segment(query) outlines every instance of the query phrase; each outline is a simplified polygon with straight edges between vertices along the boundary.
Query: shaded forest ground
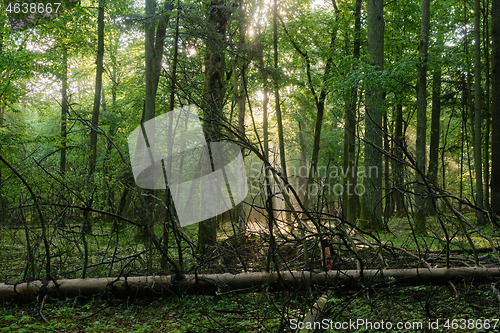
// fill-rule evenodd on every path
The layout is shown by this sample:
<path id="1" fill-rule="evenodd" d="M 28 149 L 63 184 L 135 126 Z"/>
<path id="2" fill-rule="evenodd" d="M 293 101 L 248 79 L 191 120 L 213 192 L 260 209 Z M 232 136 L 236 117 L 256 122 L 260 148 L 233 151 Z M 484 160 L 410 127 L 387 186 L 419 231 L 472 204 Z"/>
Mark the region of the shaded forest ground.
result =
<path id="1" fill-rule="evenodd" d="M 124 299 L 106 298 L 57 300 L 48 298 L 41 309 L 41 302 L 17 304 L 3 303 L 0 307 L 0 332 L 130 332 L 278 332 L 282 328 L 285 333 L 291 331 L 292 320 L 303 320 L 304 313 L 312 306 L 310 298 L 297 293 L 271 293 L 262 292 L 245 294 L 227 294 L 216 296 L 185 296 L 177 298 L 135 299 Z M 461 319 L 489 319 L 498 318 L 500 313 L 499 303 L 490 286 L 485 284 L 477 286 L 467 283 L 462 284 L 437 287 L 427 286 L 396 288 L 365 289 L 360 291 L 333 289 L 322 316 L 337 322 L 361 319 L 369 321 L 418 322 L 439 321 L 441 328 L 432 332 L 500 332 L 499 328 L 486 330 L 464 329 L 448 329 L 444 327 L 446 320 Z M 316 290 L 312 294 L 318 296 L 324 291 Z M 431 330 L 424 329 L 418 331 L 431 333 Z"/>
<path id="2" fill-rule="evenodd" d="M 337 322 L 362 319 L 371 321 L 416 322 L 441 321 L 439 330 L 418 330 L 424 332 L 500 332 L 500 328 L 494 329 L 454 329 L 444 327 L 446 320 L 494 319 L 500 316 L 500 300 L 490 284 L 478 284 L 470 281 L 446 286 L 384 287 L 363 284 L 359 290 L 350 290 L 340 286 L 326 290 L 313 287 L 310 294 L 300 291 L 272 293 L 264 289 L 238 294 L 227 292 L 214 295 L 167 297 L 163 295 L 150 299 L 119 299 L 107 294 L 91 299 L 80 298 L 63 300 L 48 298 L 26 303 L 0 303 L 0 332 L 39 332 L 43 331 L 66 332 L 129 332 L 266 332 L 291 331 L 290 326 L 293 320 L 300 322 L 319 297 L 326 294 L 329 302 L 321 310 L 322 317 Z M 123 224 L 117 233 L 109 222 L 95 221 L 89 238 L 90 252 L 88 277 L 148 274 L 147 260 L 152 260 L 155 274 L 170 273 L 161 269 L 159 253 L 146 252 L 142 235 L 134 227 Z M 405 218 L 392 218 L 388 224 L 389 231 L 377 235 L 383 247 L 371 247 L 359 243 L 357 250 L 366 267 L 378 268 L 382 266 L 378 252 L 382 251 L 385 264 L 392 268 L 426 267 L 445 267 L 443 237 L 435 220 L 428 218 L 432 232 L 423 237 L 413 235 Z M 248 236 L 235 237 L 230 223 L 221 225 L 218 244 L 210 261 L 199 267 L 199 272 L 212 273 L 251 271 L 264 271 L 268 247 L 265 227 L 256 220 L 250 222 Z M 53 256 L 53 263 L 59 277 L 67 278 L 80 277 L 82 249 L 78 245 L 80 233 L 78 224 L 51 228 L 51 242 L 58 250 Z M 1 228 L 0 281 L 18 281 L 22 279 L 26 261 L 24 229 Z M 472 252 L 464 237 L 456 231 L 452 217 L 445 222 L 452 235 L 450 257 L 451 266 L 475 266 L 475 261 Z M 304 269 L 303 254 L 302 243 L 290 238 L 281 238 L 278 247 L 278 259 L 284 269 Z M 475 231 L 470 231 L 469 235 L 480 252 L 480 265 L 487 267 L 498 266 L 498 261 L 488 248 L 488 242 Z M 356 269 L 356 262 L 351 253 L 336 242 L 333 235 L 331 241 L 337 245 L 332 269 Z M 310 246 L 311 254 L 310 263 L 313 269 L 321 269 L 322 262 L 318 247 L 311 238 Z M 479 232 L 492 236 L 494 246 L 499 247 L 492 226 L 483 226 Z M 189 257 L 189 247 L 185 244 L 185 267 L 196 267 L 195 258 Z M 186 232 L 194 237 L 196 233 L 195 227 L 187 227 Z M 172 240 L 171 256 L 175 259 L 177 253 Z M 352 232 L 353 238 L 362 236 Z M 39 270 L 43 261 L 40 257 Z"/>

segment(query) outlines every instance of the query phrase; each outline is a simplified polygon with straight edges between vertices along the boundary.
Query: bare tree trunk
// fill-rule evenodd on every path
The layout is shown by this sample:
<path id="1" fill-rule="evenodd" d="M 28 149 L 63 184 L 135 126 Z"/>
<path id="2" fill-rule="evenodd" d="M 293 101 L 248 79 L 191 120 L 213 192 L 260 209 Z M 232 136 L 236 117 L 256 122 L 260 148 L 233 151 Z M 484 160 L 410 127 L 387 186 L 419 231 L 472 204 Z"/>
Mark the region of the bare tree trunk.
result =
<path id="1" fill-rule="evenodd" d="M 439 66 L 434 72 L 433 76 L 432 99 L 431 133 L 430 138 L 430 146 L 428 176 L 431 184 L 437 184 L 438 167 L 440 134 L 441 98 L 441 70 Z M 427 206 L 427 212 L 432 215 L 436 214 L 432 200 L 430 197 L 426 202 Z"/>
<path id="2" fill-rule="evenodd" d="M 395 108 L 395 131 L 394 138 L 395 136 L 394 147 L 394 159 L 392 159 L 393 166 L 392 167 L 394 174 L 394 190 L 393 194 L 396 210 L 396 216 L 403 216 L 405 212 L 404 198 L 402 190 L 404 183 L 404 164 L 403 164 L 405 144 L 403 133 L 403 122 L 402 105 L 398 103 Z"/>
<path id="3" fill-rule="evenodd" d="M 484 96 L 485 100 L 485 112 L 486 122 L 484 150 L 484 164 L 483 162 L 484 170 L 484 202 L 486 209 L 490 210 L 490 152 L 489 148 L 490 144 L 491 119 L 490 102 L 490 88 L 491 84 L 490 77 L 490 51 L 489 18 L 489 1 L 486 0 L 483 13 L 483 45 L 485 61 L 485 71 L 486 75 L 485 84 L 486 87 Z"/>
<path id="4" fill-rule="evenodd" d="M 90 136 L 90 152 L 91 150 L 90 162 L 89 175 L 93 175 L 96 167 L 97 157 L 97 131 L 101 99 L 102 82 L 104 47 L 104 16 L 105 0 L 99 0 L 98 13 L 98 41 L 97 48 L 96 73 L 94 99 L 92 118 L 91 122 L 92 126 Z"/>
<path id="5" fill-rule="evenodd" d="M 497 148 L 500 147 L 500 0 L 492 0 L 491 14 L 492 26 L 492 111 L 492 136 L 491 149 L 492 153 L 491 162 L 492 160 L 491 173 L 491 208 L 496 215 L 500 215 L 500 149 Z"/>
<path id="6" fill-rule="evenodd" d="M 422 0 L 422 12 L 421 33 L 419 45 L 419 64 L 417 72 L 417 128 L 416 151 L 416 180 L 417 184 L 415 190 L 416 194 L 415 203 L 415 210 L 414 215 L 416 232 L 423 234 L 427 233 L 426 227 L 425 192 L 424 179 L 426 172 L 426 140 L 427 118 L 427 105 L 426 82 L 429 39 L 430 21 L 430 0 Z"/>
<path id="7" fill-rule="evenodd" d="M 279 78 L 277 73 L 275 72 L 273 79 L 273 86 L 275 102 L 275 108 L 278 131 L 278 142 L 280 158 L 281 174 L 282 179 L 286 182 L 288 181 L 284 143 L 283 125 L 279 89 Z M 275 70 L 279 70 L 278 63 L 278 32 L 277 28 L 278 6 L 278 0 L 273 0 L 273 65 Z M 274 234 L 274 218 L 270 218 L 268 227 L 269 229 L 270 238 L 269 251 L 267 265 L 267 269 L 269 272 L 271 261 L 276 265 L 275 255 L 276 253 L 276 246 Z M 286 219 L 287 223 L 291 223 L 291 216 L 288 210 L 292 208 L 285 205 L 286 213 Z"/>
<path id="8" fill-rule="evenodd" d="M 474 109 L 475 107 L 474 122 L 474 165 L 476 176 L 476 204 L 479 209 L 483 208 L 483 188 L 482 165 L 482 135 L 481 131 L 482 127 L 482 98 L 481 75 L 481 39 L 480 35 L 481 29 L 481 9 L 480 0 L 475 0 L 474 15 L 475 19 L 474 24 L 475 58 L 474 62 L 475 100 Z M 480 210 L 476 210 L 477 224 L 483 224 L 485 220 L 484 215 Z"/>
<path id="9" fill-rule="evenodd" d="M 272 177 L 271 172 L 268 167 L 265 166 L 265 196 L 266 200 L 265 205 L 267 213 L 268 227 L 270 234 L 270 243 L 266 266 L 266 271 L 270 272 L 271 262 L 275 262 L 275 240 L 273 232 L 275 222 L 272 183 Z M 264 86 L 263 95 L 263 146 L 264 151 L 263 154 L 266 161 L 269 161 L 269 145 L 268 104 L 268 90 L 267 86 Z M 267 84 L 267 79 L 264 75 L 264 84 Z"/>
<path id="10" fill-rule="evenodd" d="M 144 25 L 145 29 L 145 93 L 144 106 L 141 124 L 155 117 L 156 107 L 156 97 L 161 69 L 165 36 L 169 18 L 167 14 L 163 13 L 158 16 L 156 13 L 156 0 L 145 0 L 145 11 L 146 17 Z M 146 246 L 149 250 L 155 241 L 154 239 L 153 223 L 154 219 L 153 214 L 154 210 L 151 197 L 155 192 L 148 190 L 144 192 L 150 194 L 144 198 L 144 207 L 145 211 L 143 217 L 145 231 L 147 235 Z M 166 0 L 164 4 L 163 11 L 169 11 L 173 8 L 171 0 Z M 154 132 L 148 135 L 148 142 L 154 142 Z M 148 259 L 148 270 L 151 270 L 152 264 L 151 256 L 149 254 Z M 163 256 L 169 255 L 162 249 L 161 251 Z M 158 20 L 158 28 L 155 27 Z"/>
<path id="11" fill-rule="evenodd" d="M 204 130 L 208 141 L 216 141 L 220 140 L 222 136 L 220 124 L 222 123 L 223 115 L 222 116 L 225 91 L 225 75 L 226 67 L 224 51 L 226 47 L 226 27 L 229 17 L 229 13 L 222 0 L 212 0 L 209 6 L 208 27 L 212 31 L 213 37 L 207 41 L 207 48 L 205 62 L 205 69 L 204 106 Z M 204 254 L 208 246 L 212 246 L 216 243 L 217 235 L 217 227 L 216 218 L 211 218 L 207 220 L 199 223 L 198 240 L 198 247 Z"/>
<path id="12" fill-rule="evenodd" d="M 355 190 L 357 183 L 356 160 L 356 130 L 357 124 L 356 119 L 356 115 L 358 95 L 358 88 L 353 86 L 346 101 L 345 116 L 344 149 L 344 159 L 343 170 L 346 175 L 345 180 L 343 203 L 343 212 L 346 219 L 355 225 L 359 215 L 359 197 L 355 194 Z M 362 0 L 356 0 L 354 16 L 355 20 L 354 31 L 353 54 L 354 59 L 359 59 L 360 55 L 361 41 L 360 35 L 361 27 L 361 14 Z"/>
<path id="13" fill-rule="evenodd" d="M 67 92 L 68 90 L 68 53 L 67 48 L 63 45 L 62 64 L 63 71 L 62 76 L 61 103 L 61 135 L 62 147 L 60 151 L 60 173 L 64 176 L 66 169 L 66 146 L 67 128 L 68 100 Z"/>
<path id="14" fill-rule="evenodd" d="M 161 69 L 161 65 L 163 54 L 163 50 L 166 28 L 168 24 L 169 16 L 164 13 L 159 16 L 158 21 L 158 25 L 155 35 L 156 17 L 156 0 L 146 0 L 145 40 L 145 60 L 146 68 L 145 73 L 146 89 L 143 122 L 147 121 L 155 117 L 155 101 Z M 168 11 L 172 9 L 172 5 L 170 0 L 165 1 L 164 10 Z"/>
<path id="15" fill-rule="evenodd" d="M 270 170 L 264 163 L 264 169 L 265 181 L 264 185 L 265 189 L 265 206 L 267 215 L 268 229 L 270 234 L 268 254 L 266 264 L 266 271 L 269 272 L 271 267 L 271 263 L 275 262 L 275 240 L 273 232 L 274 226 L 275 225 L 273 185 L 273 178 Z M 262 47 L 259 47 L 259 58 L 258 60 L 263 81 L 263 100 L 262 104 L 263 114 L 263 150 L 262 154 L 266 163 L 269 163 L 269 115 L 268 111 L 269 101 L 268 75 L 266 69 Z"/>
<path id="16" fill-rule="evenodd" d="M 2 187 L 3 187 L 1 166 L 0 169 L 0 224 L 3 225 L 7 222 L 6 210 L 7 210 L 6 200 L 4 198 Z M 5 108 L 4 103 L 2 99 L 0 99 L 0 127 L 4 126 L 3 125 L 3 123 Z M 4 32 L 0 33 L 0 56 L 2 55 L 3 51 L 3 33 Z M 0 146 L 0 154 L 2 153 L 1 148 Z M 27 237 L 27 242 L 29 242 L 29 240 Z M 3 22 L 0 22 L 2 24 L 3 26 Z"/>
<path id="17" fill-rule="evenodd" d="M 168 184 L 167 184 L 165 192 L 161 196 L 165 202 L 165 207 L 161 208 L 162 215 L 163 239 L 162 245 L 164 250 L 162 254 L 161 265 L 163 269 L 167 269 L 168 258 L 165 256 L 168 254 L 169 242 L 169 234 L 168 223 L 170 221 L 177 248 L 177 252 L 180 272 L 184 274 L 184 265 L 183 254 L 178 226 L 175 208 Z M 174 47 L 173 58 L 171 67 L 172 67 L 170 86 L 169 111 L 173 111 L 175 107 L 175 98 L 177 82 L 178 52 L 179 33 L 180 7 L 180 0 L 177 1 L 177 6 L 174 41 Z M 172 163 L 171 158 L 165 163 Z M 167 165 L 167 169 L 171 169 L 171 165 Z M 170 128 L 173 124 L 169 124 Z"/>
<path id="18" fill-rule="evenodd" d="M 383 103 L 383 94 L 378 85 L 371 83 L 366 92 L 365 141 L 365 175 L 364 184 L 365 192 L 361 201 L 361 218 L 359 221 L 359 227 L 363 229 L 376 230 L 384 229 L 381 216 L 382 206 L 382 155 L 379 150 L 382 149 L 382 125 Z M 385 27 L 383 11 L 384 0 L 368 0 L 367 5 L 368 53 L 370 64 L 374 66 L 381 73 L 384 67 L 384 35 Z M 371 171 L 375 170 L 375 174 Z"/>
<path id="19" fill-rule="evenodd" d="M 280 158 L 281 176 L 284 182 L 288 182 L 288 178 L 286 166 L 286 159 L 284 143 L 283 123 L 279 89 L 279 78 L 277 72 L 279 68 L 278 53 L 278 32 L 277 28 L 278 10 L 278 0 L 274 0 L 273 3 L 273 59 L 274 68 L 276 71 L 273 78 L 274 87 L 275 109 L 277 122 L 278 134 L 278 142 Z M 290 211 L 292 208 L 285 205 L 286 213 L 286 219 L 287 223 L 291 223 L 291 215 Z"/>
<path id="20" fill-rule="evenodd" d="M 184 280 L 178 282 L 174 276 L 159 275 L 153 276 L 129 277 L 113 277 L 89 279 L 75 279 L 57 280 L 57 287 L 54 282 L 50 280 L 44 288 L 43 281 L 37 281 L 15 284 L 0 284 L 0 301 L 28 300 L 36 298 L 42 291 L 54 297 L 64 297 L 89 296 L 109 293 L 118 296 L 149 296 L 161 293 L 172 295 L 180 293 L 203 294 L 209 294 L 218 291 L 222 288 L 241 292 L 252 291 L 257 288 L 266 287 L 270 290 L 300 290 L 312 285 L 324 288 L 341 284 L 348 288 L 359 288 L 363 280 L 375 283 L 403 286 L 414 285 L 447 285 L 450 281 L 455 283 L 470 280 L 477 282 L 489 282 L 493 279 L 500 277 L 500 268 L 459 267 L 461 268 L 404 269 L 367 270 L 323 271 L 283 271 L 270 273 L 254 272 L 235 274 L 228 273 L 220 274 L 195 274 L 186 275 Z"/>
<path id="21" fill-rule="evenodd" d="M 236 99 L 238 104 L 238 130 L 241 137 L 245 137 L 245 123 L 246 103 L 247 93 L 246 89 L 247 85 L 246 70 L 246 57 L 241 57 L 239 69 L 240 76 L 242 81 L 241 86 L 241 91 L 238 87 L 236 71 L 232 71 L 236 81 L 234 86 Z M 245 234 L 247 226 L 246 221 L 245 203 L 241 202 L 235 207 L 238 224 L 238 229 L 241 234 Z M 239 18 L 239 31 L 240 35 L 239 42 L 240 48 L 245 49 L 246 20 L 244 11 L 242 9 L 241 15 Z M 243 1 L 240 0 L 239 7 L 243 9 Z"/>
<path id="22" fill-rule="evenodd" d="M 390 194 L 390 158 L 388 155 L 384 155 L 384 198 L 385 202 L 384 209 L 384 216 L 386 219 L 390 217 L 394 214 L 394 203 L 393 198 Z M 388 120 L 387 113 L 384 113 L 383 118 L 383 136 L 384 149 L 387 153 L 390 151 L 389 138 Z"/>
<path id="23" fill-rule="evenodd" d="M 298 122 L 299 134 L 300 158 L 299 162 L 300 166 L 299 181 L 298 180 L 299 191 L 298 193 L 301 201 L 304 202 L 305 198 L 307 194 L 306 188 L 307 184 L 307 174 L 302 174 L 302 170 L 307 170 L 307 165 L 306 150 L 307 152 L 306 143 L 306 136 L 305 131 L 301 122 Z"/>

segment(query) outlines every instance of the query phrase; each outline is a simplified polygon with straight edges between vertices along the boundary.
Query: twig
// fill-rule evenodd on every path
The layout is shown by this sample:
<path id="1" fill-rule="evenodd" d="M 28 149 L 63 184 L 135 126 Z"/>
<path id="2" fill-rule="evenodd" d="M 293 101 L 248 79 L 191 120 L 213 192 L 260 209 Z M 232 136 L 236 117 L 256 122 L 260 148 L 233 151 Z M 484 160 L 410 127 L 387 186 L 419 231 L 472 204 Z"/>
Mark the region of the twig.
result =
<path id="1" fill-rule="evenodd" d="M 41 317 L 45 323 L 50 324 L 50 323 L 46 318 L 43 313 L 43 311 L 44 305 L 48 295 L 46 294 L 45 294 L 42 300 L 41 305 L 39 311 L 39 313 Z"/>

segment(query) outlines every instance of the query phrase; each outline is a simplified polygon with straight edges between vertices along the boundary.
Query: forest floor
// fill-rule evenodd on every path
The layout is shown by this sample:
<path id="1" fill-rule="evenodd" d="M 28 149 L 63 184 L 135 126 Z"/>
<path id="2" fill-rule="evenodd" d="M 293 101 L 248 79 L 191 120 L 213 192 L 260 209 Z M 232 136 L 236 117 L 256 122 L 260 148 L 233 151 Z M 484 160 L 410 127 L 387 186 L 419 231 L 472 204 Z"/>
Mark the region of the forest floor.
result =
<path id="1" fill-rule="evenodd" d="M 0 332 L 201 332 L 279 332 L 281 327 L 283 332 L 291 332 L 303 319 L 303 315 L 311 307 L 311 301 L 324 291 L 317 290 L 312 297 L 287 292 L 273 293 L 228 294 L 217 296 L 188 296 L 137 300 L 108 298 L 78 299 L 47 299 L 42 307 L 40 302 L 0 304 Z M 500 332 L 500 324 L 496 321 L 500 316 L 499 302 L 493 294 L 490 285 L 461 284 L 437 287 L 426 286 L 371 289 L 360 291 L 332 290 L 323 317 L 331 321 L 329 326 L 362 319 L 375 325 L 384 321 L 385 325 L 401 323 L 408 325 L 423 325 L 410 329 L 376 330 L 361 326 L 356 329 L 327 330 L 327 332 L 372 332 L 377 331 L 402 332 Z M 428 328 L 429 323 L 438 323 L 437 329 Z M 490 320 L 488 329 L 484 329 L 486 320 Z"/>
<path id="2" fill-rule="evenodd" d="M 471 281 L 453 285 L 404 287 L 367 285 L 360 290 L 345 289 L 341 286 L 328 290 L 314 289 L 307 295 L 304 291 L 272 292 L 262 289 L 256 292 L 241 294 L 227 292 L 217 295 L 186 295 L 145 299 L 119 299 L 109 295 L 94 298 L 58 299 L 50 298 L 24 303 L 0 303 L 0 332 L 263 332 L 288 332 L 304 321 L 304 316 L 320 296 L 326 295 L 328 301 L 322 312 L 325 325 L 331 327 L 364 319 L 361 326 L 349 329 L 326 330 L 332 332 L 372 332 L 377 331 L 400 332 L 500 332 L 500 300 L 490 284 L 476 284 Z M 117 276 L 125 265 L 130 275 L 146 275 L 143 259 L 147 260 L 141 236 L 132 228 L 123 228 L 116 237 L 108 224 L 96 224 L 93 230 L 95 236 L 89 239 L 90 251 L 88 277 Z M 427 236 L 415 237 L 403 219 L 393 218 L 388 225 L 390 232 L 376 234 L 381 243 L 388 245 L 383 251 L 385 263 L 391 268 L 423 267 L 424 263 L 416 258 L 419 252 L 432 267 L 445 267 L 443 240 L 437 221 L 429 221 L 430 231 Z M 203 268 L 203 272 L 213 273 L 251 271 L 264 271 L 267 253 L 266 235 L 250 229 L 249 235 L 243 238 L 234 237 L 229 223 L 220 228 L 217 261 Z M 0 282 L 22 280 L 25 267 L 25 232 L 21 229 L 0 227 Z M 61 278 L 80 277 L 82 252 L 78 244 L 79 233 L 73 232 L 74 239 L 58 238 L 59 229 L 53 229 L 53 244 L 59 250 L 54 254 L 53 267 Z M 451 219 L 445 222 L 451 233 L 450 266 L 474 266 L 474 260 L 466 239 L 455 231 L 456 225 Z M 277 253 L 280 261 L 287 263 L 285 269 L 303 269 L 301 243 L 282 240 Z M 470 231 L 469 236 L 476 247 L 487 249 L 489 244 L 480 234 L 491 235 L 494 246 L 499 247 L 496 231 L 489 225 L 478 231 Z M 366 268 L 382 266 L 376 250 L 361 245 L 358 249 Z M 339 248 L 335 269 L 355 269 L 356 262 L 347 250 Z M 379 325 L 384 322 L 395 325 L 400 322 L 407 325 L 417 325 L 412 329 L 374 330 L 365 325 Z M 495 257 L 485 251 L 480 253 L 481 265 L 486 266 L 499 266 Z M 322 269 L 319 251 L 315 250 L 313 259 L 314 269 Z M 110 265 L 114 248 L 118 249 L 115 256 L 127 259 Z M 185 263 L 188 268 L 195 261 L 186 254 Z M 196 235 L 194 227 L 186 232 Z M 168 273 L 157 270 L 156 274 Z M 158 263 L 159 257 L 151 259 Z M 44 267 L 39 261 L 37 267 Z"/>

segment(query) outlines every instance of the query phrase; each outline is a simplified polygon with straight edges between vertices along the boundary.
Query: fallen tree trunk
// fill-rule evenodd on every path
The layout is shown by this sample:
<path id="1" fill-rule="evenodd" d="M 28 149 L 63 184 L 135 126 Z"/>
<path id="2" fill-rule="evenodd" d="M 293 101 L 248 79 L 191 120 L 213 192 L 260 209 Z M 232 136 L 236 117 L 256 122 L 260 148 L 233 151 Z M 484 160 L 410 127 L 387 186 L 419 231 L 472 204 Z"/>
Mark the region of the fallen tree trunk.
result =
<path id="1" fill-rule="evenodd" d="M 326 288 L 331 286 L 358 287 L 360 283 L 369 284 L 377 283 L 397 285 L 436 285 L 465 280 L 473 280 L 477 282 L 489 282 L 500 277 L 500 268 L 464 268 L 404 269 L 366 270 L 362 272 L 355 270 L 319 272 L 301 271 L 288 271 L 276 273 L 267 273 L 261 272 L 234 274 L 210 274 L 188 275 L 182 280 L 176 280 L 174 276 L 150 276 L 110 278 L 68 279 L 53 281 L 40 281 L 0 284 L 0 301 L 19 299 L 32 299 L 40 295 L 46 295 L 58 297 L 90 296 L 102 293 L 110 293 L 116 296 L 148 296 L 154 294 L 167 294 L 192 293 L 205 294 L 229 290 L 242 292 L 253 291 L 258 288 L 267 287 L 273 290 L 286 290 L 301 289 L 308 285 L 313 285 Z"/>

